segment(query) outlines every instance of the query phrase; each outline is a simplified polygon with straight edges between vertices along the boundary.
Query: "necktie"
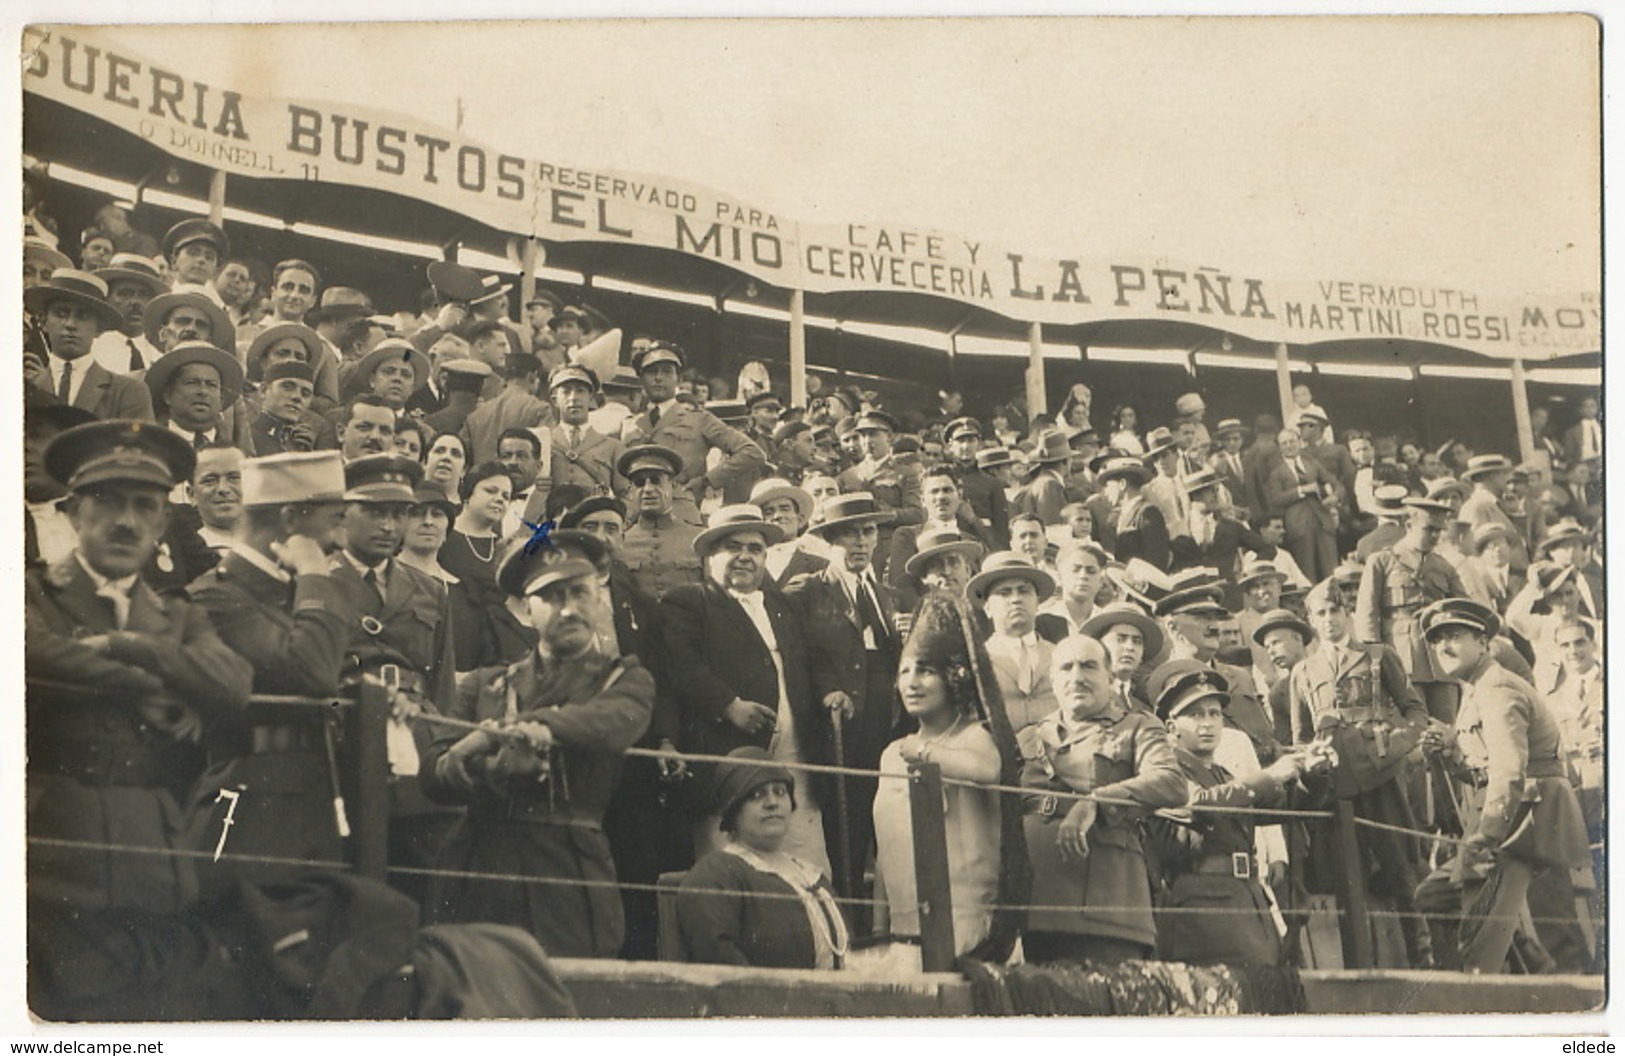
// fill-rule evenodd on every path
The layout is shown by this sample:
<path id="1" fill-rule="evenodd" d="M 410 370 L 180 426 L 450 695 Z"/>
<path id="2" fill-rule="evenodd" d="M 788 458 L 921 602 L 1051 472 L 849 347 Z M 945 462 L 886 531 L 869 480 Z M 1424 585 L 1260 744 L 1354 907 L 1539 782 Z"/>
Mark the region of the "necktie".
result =
<path id="1" fill-rule="evenodd" d="M 1022 692 L 1031 694 L 1034 684 L 1034 664 L 1033 651 L 1026 638 L 1022 638 L 1020 642 L 1019 679 L 1018 685 Z"/>
<path id="2" fill-rule="evenodd" d="M 364 582 L 377 594 L 382 597 L 377 571 L 375 568 L 368 568 L 363 577 Z"/>
<path id="3" fill-rule="evenodd" d="M 211 446 L 211 442 L 207 436 L 202 432 L 195 432 L 193 438 L 193 446 L 196 451 L 202 451 Z"/>
<path id="4" fill-rule="evenodd" d="M 658 406 L 651 406 L 649 412 L 651 426 L 657 426 L 662 412 Z"/>
<path id="5" fill-rule="evenodd" d="M 129 370 L 132 372 L 142 371 L 145 367 L 145 363 L 137 347 L 132 340 L 127 337 L 127 344 L 130 355 L 130 361 Z"/>
<path id="6" fill-rule="evenodd" d="M 1307 484 L 1309 481 L 1301 458 L 1294 458 L 1293 463 L 1296 476 L 1300 485 Z"/>
<path id="7" fill-rule="evenodd" d="M 575 451 L 579 446 L 581 441 L 580 426 L 571 425 L 568 429 L 568 441 L 570 449 Z"/>
<path id="8" fill-rule="evenodd" d="M 858 604 L 860 621 L 863 625 L 872 629 L 877 648 L 887 642 L 888 634 L 887 629 L 881 617 L 878 606 L 872 594 L 868 581 L 862 577 L 858 579 Z"/>
<path id="9" fill-rule="evenodd" d="M 57 396 L 65 403 L 71 402 L 70 395 L 73 366 L 72 361 L 65 361 L 57 390 Z"/>
<path id="10" fill-rule="evenodd" d="M 1133 710 L 1133 703 L 1130 694 L 1129 683 L 1121 680 L 1118 684 L 1118 694 L 1119 702 L 1125 711 L 1129 711 Z"/>

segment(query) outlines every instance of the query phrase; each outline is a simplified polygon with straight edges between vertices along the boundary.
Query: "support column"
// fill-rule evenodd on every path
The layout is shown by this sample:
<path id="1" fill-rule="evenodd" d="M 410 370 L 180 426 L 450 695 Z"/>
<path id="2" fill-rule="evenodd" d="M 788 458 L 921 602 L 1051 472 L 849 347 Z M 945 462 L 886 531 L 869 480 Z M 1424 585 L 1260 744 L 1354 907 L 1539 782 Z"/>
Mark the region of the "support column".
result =
<path id="1" fill-rule="evenodd" d="M 224 170 L 216 169 L 211 171 L 208 205 L 208 220 L 218 227 L 223 227 L 227 175 Z"/>
<path id="2" fill-rule="evenodd" d="M 520 302 L 521 318 L 525 317 L 526 307 L 535 293 L 536 285 L 536 273 L 538 269 L 539 245 L 535 238 L 526 238 L 521 244 L 521 297 Z"/>
<path id="3" fill-rule="evenodd" d="M 1042 331 L 1040 322 L 1031 322 L 1028 328 L 1029 358 L 1025 387 L 1028 406 L 1028 423 L 1030 428 L 1032 420 L 1038 415 L 1047 412 L 1047 403 L 1042 344 Z"/>
<path id="4" fill-rule="evenodd" d="M 807 403 L 807 379 L 806 338 L 804 314 L 804 291 L 795 288 L 791 292 L 789 314 L 789 342 L 788 346 L 790 393 L 790 406 L 805 407 Z"/>
<path id="5" fill-rule="evenodd" d="M 1283 342 L 1275 346 L 1276 374 L 1279 401 L 1281 410 L 1281 422 L 1284 428 L 1288 424 L 1293 409 L 1291 372 L 1290 371 L 1289 346 Z"/>
<path id="6" fill-rule="evenodd" d="M 1512 400 L 1520 454 L 1518 461 L 1527 462 L 1535 460 L 1536 454 L 1531 421 L 1531 416 L 1527 388 L 1527 376 L 1524 362 L 1520 357 L 1511 361 L 1511 378 Z"/>

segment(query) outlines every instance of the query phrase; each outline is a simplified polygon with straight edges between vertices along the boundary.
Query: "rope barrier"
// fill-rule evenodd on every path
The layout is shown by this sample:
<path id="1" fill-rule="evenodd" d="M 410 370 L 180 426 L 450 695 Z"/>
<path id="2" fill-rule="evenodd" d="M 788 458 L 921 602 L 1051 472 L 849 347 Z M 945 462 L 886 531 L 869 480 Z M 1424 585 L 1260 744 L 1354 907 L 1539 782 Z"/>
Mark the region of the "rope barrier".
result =
<path id="1" fill-rule="evenodd" d="M 541 886 L 557 886 L 661 893 L 756 898 L 799 901 L 801 896 L 793 892 L 747 891 L 733 888 L 679 887 L 620 880 L 613 881 L 568 877 L 554 877 L 403 866 L 390 866 L 388 872 L 399 875 L 492 881 Z M 212 859 L 213 853 L 182 848 L 166 848 L 111 844 L 28 836 L 29 844 L 88 851 Z M 1038 912 L 1143 913 L 1145 905 L 1111 904 L 1010 904 L 993 902 L 977 904 L 978 909 Z M 221 854 L 221 860 L 300 867 L 310 869 L 348 869 L 347 863 L 228 853 Z M 1167 916 L 1258 916 L 1258 910 L 1241 907 L 1191 906 L 1187 907 L 1153 906 L 1154 913 Z M 1412 911 L 1369 910 L 1369 916 L 1448 919 L 1455 914 Z M 878 903 L 874 900 L 830 895 L 838 904 L 871 907 Z M 1573 919 L 1541 916 L 1528 918 L 1538 923 L 1569 924 Z M 1523 919 L 1522 913 L 1496 915 L 1511 919 Z M 1288 912 L 1304 912 L 1300 907 Z"/>

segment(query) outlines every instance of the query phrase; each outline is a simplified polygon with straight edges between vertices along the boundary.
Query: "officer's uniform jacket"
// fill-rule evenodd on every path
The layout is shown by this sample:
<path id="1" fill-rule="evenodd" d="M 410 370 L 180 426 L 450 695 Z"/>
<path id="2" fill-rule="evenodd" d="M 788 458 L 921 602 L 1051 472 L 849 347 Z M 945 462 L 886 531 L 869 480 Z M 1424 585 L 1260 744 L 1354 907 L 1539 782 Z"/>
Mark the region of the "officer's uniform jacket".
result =
<path id="1" fill-rule="evenodd" d="M 603 435 L 589 426 L 581 426 L 582 434 L 578 445 L 570 446 L 566 426 L 558 425 L 553 428 L 551 468 L 546 480 L 538 479 L 538 486 L 544 489 L 570 484 L 582 487 L 592 496 L 621 495 L 628 487 L 616 468 L 617 461 L 626 448 L 620 440 Z"/>
<path id="2" fill-rule="evenodd" d="M 1158 955 L 1166 959 L 1198 964 L 1279 964 L 1282 946 L 1259 875 L 1254 847 L 1255 821 L 1249 815 L 1194 810 L 1187 825 L 1159 817 L 1152 822 L 1162 882 L 1166 890 L 1160 909 L 1224 909 L 1230 912 L 1159 913 Z M 1173 752 L 1188 783 L 1190 807 L 1266 808 L 1281 805 L 1286 793 L 1280 782 L 1262 770 L 1239 780 L 1222 766 L 1175 747 Z"/>
<path id="3" fill-rule="evenodd" d="M 869 491 L 880 508 L 893 513 L 893 521 L 880 526 L 882 539 L 876 554 L 885 552 L 890 530 L 900 525 L 915 525 L 923 523 L 925 519 L 922 496 L 923 471 L 918 462 L 892 454 L 873 466 L 866 460 L 843 471 L 836 479 L 842 493 Z"/>
<path id="4" fill-rule="evenodd" d="M 1411 683 L 1395 650 L 1391 646 L 1347 641 L 1333 654 L 1324 646 L 1312 650 L 1294 668 L 1288 679 L 1293 743 L 1302 744 L 1325 735 L 1339 757 L 1332 775 L 1334 793 L 1345 798 L 1374 788 L 1396 776 L 1417 744 L 1429 716 L 1419 694 Z"/>
<path id="5" fill-rule="evenodd" d="M 28 677 L 55 684 L 29 686 L 26 699 L 27 779 L 27 829 L 29 836 L 164 848 L 177 846 L 182 821 L 178 797 L 201 767 L 202 755 L 180 725 L 192 715 L 207 719 L 241 710 L 249 693 L 250 666 L 219 639 L 205 611 L 181 598 L 159 596 L 138 579 L 132 587 L 125 629 L 119 631 L 112 602 L 98 594 L 94 582 L 72 554 L 50 567 L 30 569 L 25 578 L 25 669 Z M 42 845 L 29 849 L 30 895 L 64 899 L 84 910 L 124 905 L 164 913 L 179 909 L 198 892 L 190 858 L 61 850 Z M 105 651 L 81 643 L 81 639 L 104 634 L 111 639 Z"/>
<path id="6" fill-rule="evenodd" d="M 349 559 L 340 556 L 329 573 L 350 602 L 357 617 L 351 626 L 340 679 L 347 684 L 360 679 L 361 674 L 377 674 L 383 664 L 395 664 L 401 669 L 402 686 L 443 709 L 454 697 L 455 667 L 447 586 L 443 581 L 394 560 L 387 562 L 384 596 L 366 583 Z"/>
<path id="7" fill-rule="evenodd" d="M 697 512 L 689 516 L 686 505 L 679 511 L 688 519 L 698 521 L 697 505 L 705 496 L 706 484 L 723 492 L 725 504 L 747 503 L 750 491 L 766 461 L 766 453 L 743 432 L 726 425 L 711 412 L 678 400 L 661 414 L 658 424 L 651 423 L 647 409 L 629 420 L 623 428 L 622 439 L 626 445 L 657 444 L 675 451 L 683 458 L 683 469 L 676 481 L 679 498 L 685 493 L 695 504 Z M 707 471 L 707 455 L 713 448 L 721 450 L 725 458 L 713 468 Z"/>
<path id="8" fill-rule="evenodd" d="M 702 562 L 693 550 L 693 541 L 700 532 L 700 528 L 668 512 L 664 515 L 640 514 L 624 534 L 619 557 L 631 573 L 635 587 L 657 600 L 676 587 L 699 583 L 703 576 Z"/>
<path id="9" fill-rule="evenodd" d="M 1463 596 L 1467 593 L 1456 570 L 1438 553 L 1421 554 L 1403 538 L 1388 549 L 1374 554 L 1365 564 L 1354 614 L 1354 637 L 1369 643 L 1386 643 L 1394 647 L 1407 674 L 1415 682 L 1443 681 L 1436 670 L 1417 617 L 1422 607 L 1444 598 Z"/>
<path id="10" fill-rule="evenodd" d="M 989 473 L 981 469 L 973 462 L 957 462 L 955 467 L 959 475 L 960 485 L 964 499 L 971 507 L 983 527 L 989 529 L 997 544 L 996 549 L 1007 548 L 1008 541 L 1009 502 L 1002 485 Z"/>
<path id="11" fill-rule="evenodd" d="M 1187 795 L 1186 779 L 1178 767 L 1164 725 L 1151 714 L 1124 711 L 1114 703 L 1103 716 L 1072 724 L 1057 711 L 1016 734 L 1023 761 L 1019 783 L 1030 791 L 1023 797 L 1025 838 L 1033 876 L 1027 931 L 1090 935 L 1155 946 L 1156 933 L 1139 822 L 1151 811 L 1185 805 Z M 1132 801 L 1133 807 L 1102 803 L 1087 837 L 1090 854 L 1080 863 L 1062 859 L 1057 841 L 1058 827 L 1075 801 L 1053 796 L 1060 791 L 1093 792 L 1102 797 Z M 1035 908 L 1043 906 L 1079 907 L 1060 910 Z"/>
<path id="12" fill-rule="evenodd" d="M 1555 715 L 1534 687 L 1487 657 L 1464 681 L 1462 702 L 1454 723 L 1463 775 L 1470 778 L 1470 790 L 1463 808 L 1465 828 L 1504 844 L 1503 853 L 1540 865 L 1563 869 L 1589 868 L 1591 860 L 1580 806 L 1569 776 L 1569 764 Z"/>

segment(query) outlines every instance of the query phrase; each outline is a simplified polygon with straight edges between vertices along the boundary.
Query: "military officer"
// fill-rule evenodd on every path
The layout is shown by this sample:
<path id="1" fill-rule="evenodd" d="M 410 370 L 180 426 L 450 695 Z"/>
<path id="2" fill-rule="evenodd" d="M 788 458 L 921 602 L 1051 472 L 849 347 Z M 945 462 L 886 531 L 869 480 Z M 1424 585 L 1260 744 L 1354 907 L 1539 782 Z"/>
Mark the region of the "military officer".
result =
<path id="1" fill-rule="evenodd" d="M 73 550 L 52 565 L 30 568 L 25 577 L 25 666 L 29 684 L 26 702 L 27 772 L 27 834 L 32 839 L 116 844 L 162 850 L 183 844 L 180 798 L 203 764 L 197 743 L 201 723 L 242 709 L 252 677 L 247 663 L 220 641 L 204 611 L 182 599 L 158 596 L 138 578 L 170 517 L 166 494 L 190 474 L 196 457 L 188 444 L 164 428 L 131 420 L 84 423 L 59 433 L 43 452 L 43 469 L 69 493 L 64 506 L 75 537 Z M 113 906 L 173 913 L 198 895 L 193 859 L 41 843 L 28 849 L 29 898 L 54 910 L 89 911 Z"/>
<path id="2" fill-rule="evenodd" d="M 1424 739 L 1424 750 L 1437 756 L 1469 789 L 1463 811 L 1467 837 L 1456 859 L 1431 875 L 1416 896 L 1421 903 L 1433 902 L 1429 889 L 1460 889 L 1460 904 L 1471 916 L 1460 929 L 1462 969 L 1469 972 L 1501 972 L 1532 885 L 1546 881 L 1566 887 L 1571 870 L 1587 868 L 1590 861 L 1582 812 L 1568 775 L 1558 722 L 1542 696 L 1530 684 L 1496 663 L 1489 647 L 1501 623 L 1493 611 L 1465 597 L 1453 597 L 1430 604 L 1419 617 L 1439 672 L 1463 682 L 1462 703 L 1451 728 L 1435 722 Z M 1482 901 L 1477 896 L 1493 879 L 1493 895 Z"/>
<path id="3" fill-rule="evenodd" d="M 726 504 L 748 502 L 748 495 L 766 460 L 766 453 L 744 433 L 728 426 L 709 411 L 678 399 L 677 383 L 684 366 L 684 354 L 676 344 L 657 341 L 634 355 L 634 365 L 643 383 L 646 399 L 645 410 L 627 422 L 621 438 L 629 445 L 660 445 L 677 452 L 680 462 L 672 506 L 677 518 L 699 527 L 703 522 L 698 508 L 710 490 L 720 491 Z M 707 456 L 713 448 L 721 451 L 724 459 L 709 470 Z"/>
<path id="4" fill-rule="evenodd" d="M 1168 725 L 1175 757 L 1190 789 L 1189 808 L 1158 817 L 1153 823 L 1166 895 L 1159 909 L 1226 908 L 1230 913 L 1158 913 L 1158 953 L 1166 959 L 1195 964 L 1280 965 L 1284 951 L 1254 853 L 1256 824 L 1252 815 L 1201 811 L 1203 806 L 1261 808 L 1286 805 L 1286 786 L 1305 771 L 1307 756 L 1287 753 L 1266 768 L 1239 779 L 1215 761 L 1229 696 L 1225 677 L 1193 660 L 1174 660 L 1152 673 L 1152 684 L 1158 686 L 1157 713 Z"/>
<path id="5" fill-rule="evenodd" d="M 975 418 L 961 417 L 949 422 L 944 431 L 944 441 L 957 471 L 964 497 L 983 526 L 992 532 L 997 550 L 1008 547 L 1008 531 L 1009 503 L 1000 481 L 980 465 L 978 454 L 983 440 L 981 426 Z"/>
<path id="6" fill-rule="evenodd" d="M 440 711 L 450 705 L 454 690 L 455 668 L 448 589 L 443 581 L 394 559 L 403 542 L 409 507 L 413 505 L 423 471 L 417 461 L 394 454 L 361 458 L 346 464 L 344 546 L 329 573 L 349 600 L 358 618 L 350 627 L 340 684 L 352 690 L 368 679 L 378 679 L 397 693 L 387 736 L 390 772 L 390 859 L 395 865 L 431 866 L 452 816 L 423 800 L 418 781 L 421 744 L 415 743 L 407 717 L 416 710 Z M 416 896 L 423 885 L 413 877 L 396 877 L 396 882 Z"/>
<path id="7" fill-rule="evenodd" d="M 623 536 L 621 556 L 639 590 L 657 599 L 677 586 L 699 583 L 702 579 L 701 562 L 693 549 L 693 541 L 701 529 L 677 516 L 674 505 L 675 483 L 683 472 L 683 459 L 675 450 L 647 443 L 627 449 L 617 462 L 617 471 L 629 482 L 636 517 Z"/>
<path id="8" fill-rule="evenodd" d="M 616 464 L 626 448 L 619 439 L 606 436 L 591 427 L 588 419 L 601 386 L 596 374 L 588 368 L 574 364 L 565 364 L 554 369 L 548 379 L 550 393 L 561 423 L 554 427 L 551 451 L 550 488 L 570 483 L 583 487 L 590 496 L 610 495 L 618 496 L 626 491 L 626 482 Z"/>
<path id="9" fill-rule="evenodd" d="M 462 684 L 449 712 L 458 720 L 495 724 L 498 729 L 443 730 L 423 759 L 422 781 L 429 798 L 469 808 L 447 839 L 430 896 L 429 917 L 437 922 L 481 921 L 519 926 L 535 935 L 552 957 L 606 957 L 616 955 L 624 939 L 624 919 L 610 847 L 602 829 L 603 814 L 621 775 L 622 752 L 636 743 L 649 724 L 655 695 L 654 678 L 635 656 L 621 656 L 613 638 L 601 629 L 610 621 L 608 593 L 591 558 L 607 560 L 607 552 L 595 536 L 577 532 L 571 547 L 533 547 L 529 539 L 515 541 L 498 567 L 498 585 L 511 596 L 523 599 L 539 637 L 536 649 L 513 665 L 480 670 Z M 551 876 L 595 881 L 591 886 L 546 883 Z"/>
<path id="10" fill-rule="evenodd" d="M 1390 645 L 1356 642 L 1342 591 L 1329 579 L 1312 588 L 1305 600 L 1310 625 L 1317 637 L 1317 645 L 1289 675 L 1290 713 L 1313 723 L 1307 730 L 1295 722 L 1294 742 L 1325 742 L 1337 753 L 1331 774 L 1331 793 L 1338 798 L 1351 800 L 1355 815 L 1384 824 L 1416 830 L 1417 824 L 1406 789 L 1409 756 L 1419 743 L 1429 717 L 1420 697 L 1406 675 L 1399 656 Z M 1420 848 L 1414 837 L 1361 825 L 1356 831 L 1370 891 L 1386 898 L 1403 914 L 1413 911 L 1412 895 L 1420 875 Z M 1399 918 L 1412 968 L 1433 966 L 1430 936 L 1423 922 L 1414 917 Z M 1336 846 L 1325 826 L 1316 826 L 1313 836 L 1325 835 L 1325 846 Z"/>
<path id="11" fill-rule="evenodd" d="M 1226 715 L 1227 724 L 1247 735 L 1261 763 L 1267 765 L 1275 759 L 1281 747 L 1274 734 L 1274 723 L 1247 668 L 1223 663 L 1217 659 L 1219 644 L 1218 623 L 1229 615 L 1220 603 L 1223 588 L 1213 569 L 1194 569 L 1184 573 L 1176 588 L 1154 604 L 1154 614 L 1165 622 L 1171 655 L 1177 659 L 1193 658 L 1225 676 L 1230 694 Z"/>
<path id="12" fill-rule="evenodd" d="M 1430 715 L 1443 722 L 1453 722 L 1459 688 L 1439 675 L 1422 635 L 1418 617 L 1422 607 L 1448 597 L 1462 597 L 1467 593 L 1456 570 L 1435 551 L 1455 512 L 1450 503 L 1434 498 L 1412 497 L 1403 500 L 1407 511 L 1405 535 L 1386 550 L 1373 554 L 1365 564 L 1354 615 L 1354 634 L 1361 642 L 1393 645 L 1405 671 L 1424 699 Z"/>
<path id="13" fill-rule="evenodd" d="M 875 563 L 876 575 L 885 576 L 891 548 L 892 534 L 898 526 L 923 524 L 926 516 L 922 496 L 922 471 L 917 459 L 901 460 L 892 451 L 898 423 L 884 411 L 872 410 L 858 417 L 853 426 L 864 448 L 865 458 L 839 475 L 838 482 L 842 492 L 866 492 L 872 495 L 881 509 L 891 512 L 892 521 L 882 527 Z"/>
<path id="14" fill-rule="evenodd" d="M 1188 791 L 1163 725 L 1149 713 L 1126 710 L 1112 697 L 1106 649 L 1093 638 L 1075 634 L 1054 647 L 1049 675 L 1060 707 L 1017 734 L 1022 763 L 1019 783 L 1030 791 L 1023 798 L 1026 844 L 1033 875 L 1031 902 L 1023 943 L 1028 961 L 1085 960 L 1107 963 L 1149 958 L 1157 942 L 1149 880 L 1138 822 L 1148 812 L 1185 805 Z M 1079 793 L 1096 798 L 1075 798 L 1065 793 Z"/>
<path id="15" fill-rule="evenodd" d="M 209 613 L 222 640 L 252 665 L 255 693 L 331 698 L 339 691 L 341 669 L 358 615 L 332 571 L 330 555 L 340 548 L 346 479 L 338 451 L 288 453 L 244 460 L 242 474 L 243 524 L 219 564 L 188 587 L 192 599 Z M 196 784 L 196 845 L 212 850 L 222 838 L 229 852 L 337 863 L 348 822 L 335 807 L 329 709 L 295 705 L 256 705 L 236 721 L 219 723 L 204 732 L 211 764 Z M 286 868 L 243 862 L 241 870 L 259 878 L 286 875 Z"/>

